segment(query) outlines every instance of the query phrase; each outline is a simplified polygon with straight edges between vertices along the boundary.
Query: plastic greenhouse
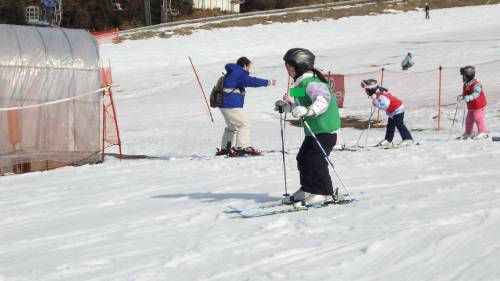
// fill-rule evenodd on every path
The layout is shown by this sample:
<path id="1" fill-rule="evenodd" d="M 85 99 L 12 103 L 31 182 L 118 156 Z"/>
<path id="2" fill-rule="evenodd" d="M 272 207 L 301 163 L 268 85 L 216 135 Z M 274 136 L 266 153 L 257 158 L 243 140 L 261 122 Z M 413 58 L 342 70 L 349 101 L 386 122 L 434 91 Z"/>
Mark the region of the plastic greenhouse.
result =
<path id="1" fill-rule="evenodd" d="M 95 163 L 101 160 L 101 98 L 103 94 L 101 87 L 99 48 L 93 37 L 87 31 L 70 29 L 11 25 L 0 25 L 0 174 L 44 170 L 69 165 Z"/>

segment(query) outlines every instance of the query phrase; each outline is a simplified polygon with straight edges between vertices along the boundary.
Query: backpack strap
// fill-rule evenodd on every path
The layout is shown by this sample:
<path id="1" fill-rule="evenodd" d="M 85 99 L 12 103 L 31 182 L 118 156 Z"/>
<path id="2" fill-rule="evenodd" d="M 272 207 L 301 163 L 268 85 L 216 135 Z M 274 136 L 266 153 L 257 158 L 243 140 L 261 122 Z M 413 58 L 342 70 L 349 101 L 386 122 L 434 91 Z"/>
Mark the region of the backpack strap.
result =
<path id="1" fill-rule="evenodd" d="M 239 88 L 234 88 L 231 90 L 232 91 L 228 93 L 224 92 L 224 89 L 227 89 L 223 87 L 223 90 L 224 94 L 231 94 L 237 89 Z M 226 73 L 222 72 L 222 73 L 224 77 L 225 80 L 225 76 L 226 77 L 228 73 Z"/>
<path id="2" fill-rule="evenodd" d="M 236 91 L 238 88 L 233 88 L 230 92 L 226 92 L 224 93 L 230 94 Z M 229 88 L 225 88 L 222 90 L 226 89 L 229 90 Z M 239 93 L 241 93 L 240 91 Z"/>

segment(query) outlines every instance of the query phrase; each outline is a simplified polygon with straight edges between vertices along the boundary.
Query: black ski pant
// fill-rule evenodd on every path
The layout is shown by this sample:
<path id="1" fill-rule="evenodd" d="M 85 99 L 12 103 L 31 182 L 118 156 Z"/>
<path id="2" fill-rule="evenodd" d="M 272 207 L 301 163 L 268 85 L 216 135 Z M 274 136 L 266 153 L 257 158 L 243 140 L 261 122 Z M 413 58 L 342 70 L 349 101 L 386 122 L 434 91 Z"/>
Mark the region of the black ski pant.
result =
<path id="1" fill-rule="evenodd" d="M 403 140 L 408 140 L 412 139 L 412 138 L 411 134 L 407 128 L 404 123 L 404 111 L 403 113 L 397 114 L 392 117 L 389 117 L 387 125 L 385 139 L 390 142 L 392 142 L 393 138 L 394 138 L 395 128 L 397 128 Z"/>
<path id="2" fill-rule="evenodd" d="M 312 136 L 306 136 L 300 148 L 297 156 L 298 168 L 300 176 L 301 191 L 322 195 L 333 195 L 333 187 L 331 178 L 329 174 L 329 165 L 321 149 Z M 322 133 L 317 135 L 316 136 L 328 156 L 336 143 L 337 138 L 337 134 Z"/>

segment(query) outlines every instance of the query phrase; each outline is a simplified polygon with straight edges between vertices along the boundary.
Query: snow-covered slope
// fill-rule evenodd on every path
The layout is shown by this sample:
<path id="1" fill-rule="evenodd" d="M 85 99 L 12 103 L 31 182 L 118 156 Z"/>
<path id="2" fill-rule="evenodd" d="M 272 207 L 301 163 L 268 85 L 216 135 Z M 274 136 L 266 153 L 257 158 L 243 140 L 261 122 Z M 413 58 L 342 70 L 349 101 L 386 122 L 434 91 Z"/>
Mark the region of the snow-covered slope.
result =
<path id="1" fill-rule="evenodd" d="M 429 70 L 439 65 L 457 66 L 499 59 L 500 35 L 499 5 L 433 10 L 430 21 L 425 21 L 422 12 L 346 18 L 335 21 L 277 24 L 196 32 L 190 36 L 127 42 L 101 47 L 103 56 L 111 59 L 115 82 L 120 85 L 115 89 L 125 153 L 158 156 L 160 160 L 136 160 L 120 161 L 110 158 L 102 165 L 63 168 L 51 171 L 4 177 L 0 181 L 0 280 L 257 280 L 500 280 L 500 244 L 497 239 L 500 234 L 500 142 L 447 140 L 455 107 L 444 109 L 443 131 L 424 130 L 412 132 L 421 145 L 393 150 L 366 149 L 354 152 L 336 151 L 331 155 L 338 171 L 358 201 L 354 204 L 246 220 L 223 212 L 228 204 L 251 204 L 280 198 L 284 191 L 281 155 L 274 151 L 262 157 L 229 159 L 212 157 L 224 128 L 222 116 L 214 110 L 215 123 L 211 124 L 187 56 L 192 57 L 207 92 L 225 65 L 243 55 L 253 60 L 253 75 L 279 79 L 276 88 L 248 89 L 246 107 L 253 126 L 252 137 L 254 146 L 267 150 L 278 150 L 280 146 L 279 116 L 272 111 L 274 102 L 286 91 L 287 78 L 281 57 L 288 48 L 299 46 L 308 48 L 317 53 L 317 66 L 343 73 L 359 73 L 373 70 L 372 64 L 397 70 L 402 57 L 410 50 L 419 59 L 413 71 Z M 286 131 L 287 169 L 290 192 L 296 191 L 299 182 L 295 159 L 302 136 L 300 129 L 288 126 Z M 407 122 L 410 128 L 426 128 L 435 108 L 421 108 L 408 111 Z M 493 134 L 499 133 L 500 102 L 492 96 L 486 120 Z M 343 142 L 353 145 L 361 131 L 347 128 L 342 131 Z M 374 144 L 383 138 L 384 129 L 372 129 L 367 144 Z M 344 108 L 343 115 L 368 115 L 368 104 L 365 110 Z M 460 108 L 452 137 L 461 134 L 460 124 L 462 112 Z"/>

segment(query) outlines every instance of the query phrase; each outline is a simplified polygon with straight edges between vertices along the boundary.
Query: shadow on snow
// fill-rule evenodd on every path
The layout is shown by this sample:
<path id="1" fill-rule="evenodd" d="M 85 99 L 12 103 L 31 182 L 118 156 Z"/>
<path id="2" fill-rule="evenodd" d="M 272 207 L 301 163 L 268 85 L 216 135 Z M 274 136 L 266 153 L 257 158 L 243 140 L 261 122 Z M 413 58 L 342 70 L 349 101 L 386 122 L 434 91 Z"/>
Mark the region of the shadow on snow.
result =
<path id="1" fill-rule="evenodd" d="M 231 199 L 252 200 L 259 203 L 264 202 L 272 201 L 282 199 L 281 197 L 270 196 L 266 194 L 244 193 L 226 193 L 198 192 L 196 193 L 183 193 L 163 195 L 154 196 L 151 198 L 170 199 L 176 199 L 186 197 L 190 199 L 198 200 L 202 200 L 204 202 L 214 202 L 226 200 Z"/>

